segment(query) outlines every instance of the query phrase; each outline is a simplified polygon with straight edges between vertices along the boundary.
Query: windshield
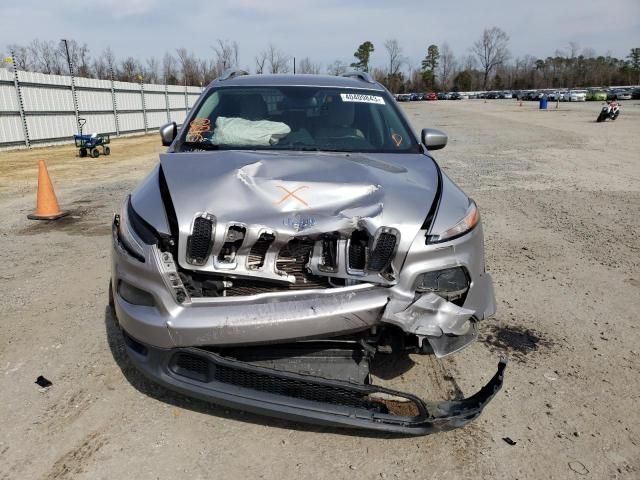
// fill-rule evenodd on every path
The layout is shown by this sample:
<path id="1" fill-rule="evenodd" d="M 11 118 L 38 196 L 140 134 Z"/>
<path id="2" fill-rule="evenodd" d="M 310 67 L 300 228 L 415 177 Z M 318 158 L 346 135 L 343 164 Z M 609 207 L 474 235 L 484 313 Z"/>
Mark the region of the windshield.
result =
<path id="1" fill-rule="evenodd" d="M 388 95 L 380 91 L 317 87 L 284 86 L 280 87 L 226 87 L 212 90 L 203 101 L 189 123 L 178 150 L 251 149 L 361 152 L 415 153 L 419 151 L 416 141 Z"/>

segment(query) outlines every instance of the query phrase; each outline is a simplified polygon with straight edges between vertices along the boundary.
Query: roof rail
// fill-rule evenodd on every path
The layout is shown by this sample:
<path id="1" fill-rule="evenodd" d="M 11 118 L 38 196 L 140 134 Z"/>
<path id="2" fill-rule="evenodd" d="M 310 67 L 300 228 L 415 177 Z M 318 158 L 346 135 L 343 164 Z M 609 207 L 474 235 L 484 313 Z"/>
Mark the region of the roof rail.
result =
<path id="1" fill-rule="evenodd" d="M 217 79 L 219 81 L 223 81 L 234 78 L 238 76 L 249 75 L 249 73 L 243 70 L 230 68 L 230 69 L 225 70 Z"/>
<path id="2" fill-rule="evenodd" d="M 353 70 L 355 71 L 350 71 L 343 74 L 342 76 L 345 77 L 357 78 L 363 81 L 370 83 L 376 83 L 376 81 L 366 72 L 361 71 L 357 71 Z"/>

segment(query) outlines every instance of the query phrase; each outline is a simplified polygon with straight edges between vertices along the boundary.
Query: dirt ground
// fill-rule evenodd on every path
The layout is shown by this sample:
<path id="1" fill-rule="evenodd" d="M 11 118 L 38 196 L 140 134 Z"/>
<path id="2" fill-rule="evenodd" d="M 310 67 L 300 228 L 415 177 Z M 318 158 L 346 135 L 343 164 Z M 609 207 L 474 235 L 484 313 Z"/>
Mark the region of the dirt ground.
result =
<path id="1" fill-rule="evenodd" d="M 496 318 L 482 323 L 482 340 L 448 360 L 411 356 L 395 386 L 432 398 L 473 392 L 493 374 L 500 353 L 510 357 L 505 386 L 479 419 L 463 429 L 424 437 L 402 438 L 294 424 L 215 407 L 168 392 L 145 381 L 129 364 L 107 308 L 111 216 L 125 195 L 153 165 L 161 148 L 157 135 L 113 141 L 112 156 L 80 160 L 71 146 L 0 153 L 0 283 L 5 294 L 0 299 L 0 479 L 194 478 L 361 479 L 397 478 L 640 479 L 640 325 L 637 319 L 640 302 L 640 102 L 626 102 L 619 120 L 596 125 L 599 103 L 561 104 L 559 110 L 538 111 L 535 103 L 460 101 L 403 104 L 416 129 L 429 126 L 449 132 L 449 146 L 435 155 L 448 174 L 478 202 L 484 222 L 488 268 L 494 276 L 498 306 Z M 62 207 L 72 210 L 71 216 L 54 224 L 26 220 L 35 203 L 36 159 L 46 159 Z M 42 374 L 54 384 L 43 390 L 33 382 Z"/>

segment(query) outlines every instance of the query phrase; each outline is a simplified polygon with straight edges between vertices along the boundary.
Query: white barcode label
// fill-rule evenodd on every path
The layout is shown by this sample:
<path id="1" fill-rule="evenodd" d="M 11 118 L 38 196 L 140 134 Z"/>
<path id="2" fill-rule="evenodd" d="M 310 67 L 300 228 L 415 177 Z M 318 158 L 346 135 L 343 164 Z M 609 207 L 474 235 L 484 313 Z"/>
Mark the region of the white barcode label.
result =
<path id="1" fill-rule="evenodd" d="M 383 97 L 379 96 L 363 94 L 347 93 L 341 93 L 341 98 L 343 102 L 351 102 L 368 103 L 379 104 L 384 105 L 385 103 Z"/>

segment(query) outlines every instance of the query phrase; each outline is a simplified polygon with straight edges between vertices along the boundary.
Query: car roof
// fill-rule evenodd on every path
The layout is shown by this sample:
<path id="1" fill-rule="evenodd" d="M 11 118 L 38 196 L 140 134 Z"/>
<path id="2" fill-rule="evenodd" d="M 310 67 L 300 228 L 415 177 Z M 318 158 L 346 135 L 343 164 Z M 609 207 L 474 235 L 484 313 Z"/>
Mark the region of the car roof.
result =
<path id="1" fill-rule="evenodd" d="M 217 79 L 210 83 L 208 88 L 224 86 L 307 86 L 330 87 L 373 90 L 384 91 L 384 87 L 378 83 L 371 83 L 357 77 L 349 77 L 326 75 L 298 74 L 293 75 L 291 74 L 284 75 L 278 74 L 255 74 L 251 75 L 240 75 L 224 80 Z"/>

